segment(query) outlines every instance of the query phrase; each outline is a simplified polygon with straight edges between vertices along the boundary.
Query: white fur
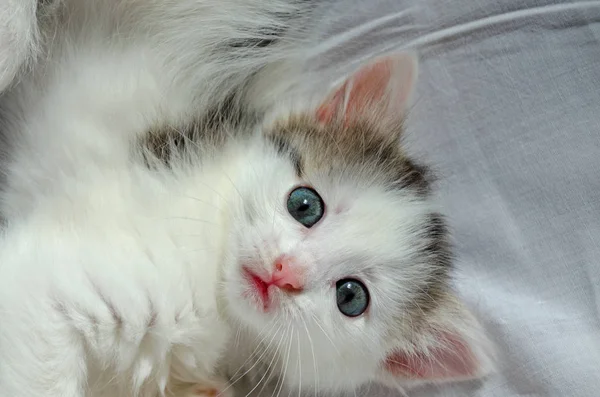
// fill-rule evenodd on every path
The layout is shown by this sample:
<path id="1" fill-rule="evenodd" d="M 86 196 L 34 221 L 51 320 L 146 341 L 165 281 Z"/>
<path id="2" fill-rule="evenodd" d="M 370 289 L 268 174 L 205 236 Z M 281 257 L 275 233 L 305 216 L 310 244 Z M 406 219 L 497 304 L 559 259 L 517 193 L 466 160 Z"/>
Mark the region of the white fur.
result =
<path id="1" fill-rule="evenodd" d="M 285 13 L 296 16 L 296 24 L 306 23 L 306 9 L 299 7 L 297 2 L 282 0 L 261 1 L 167 0 L 55 0 L 50 11 L 43 13 L 39 45 L 41 55 L 34 60 L 35 68 L 14 88 L 4 93 L 0 109 L 3 114 L 4 139 L 12 140 L 11 129 L 32 133 L 19 138 L 24 141 L 33 140 L 32 148 L 44 148 L 43 156 L 54 156 L 55 151 L 47 149 L 75 136 L 80 140 L 88 139 L 98 146 L 97 138 L 114 146 L 114 139 L 121 139 L 125 142 L 156 124 L 174 124 L 220 100 L 242 85 L 248 91 L 252 91 L 252 85 L 247 84 L 251 77 L 263 68 L 274 74 L 278 69 L 289 71 L 302 51 L 292 25 L 289 32 L 277 45 L 264 48 L 243 47 L 233 50 L 225 45 L 228 41 L 259 37 L 263 26 L 279 26 L 283 23 L 273 15 Z M 263 83 L 263 76 L 258 72 L 253 81 L 262 88 L 248 101 L 252 106 L 265 107 L 273 100 L 268 94 L 280 88 L 270 80 L 268 89 Z M 38 30 L 33 20 L 35 8 L 33 0 L 28 0 L 17 7 L 11 3 L 7 7 L 23 15 L 21 24 L 34 33 Z M 108 133 L 84 135 L 84 124 L 101 128 Z M 45 167 L 60 163 L 51 158 L 33 159 Z M 22 38 L 22 47 L 33 48 L 33 39 Z M 25 178 L 27 185 L 35 185 L 31 177 L 15 176 L 16 183 Z M 27 33 L 15 27 L 16 37 L 21 37 Z M 78 115 L 64 122 L 65 113 Z M 26 205 L 27 199 L 16 200 Z M 23 193 L 29 188 L 22 185 Z"/>
<path id="2" fill-rule="evenodd" d="M 270 21 L 269 11 L 294 12 L 296 6 L 290 1 L 237 0 L 63 0 L 58 15 L 42 21 L 41 54 L 33 68 L 2 99 L 4 137 L 10 145 L 1 210 L 7 221 L 0 247 L 0 397 L 153 395 L 174 392 L 178 381 L 219 386 L 221 373 L 247 372 L 255 380 L 281 377 L 289 388 L 327 392 L 349 391 L 369 381 L 391 382 L 380 366 L 391 349 L 408 346 L 412 325 L 392 323 L 390 316 L 412 300 L 411 282 L 422 276 L 426 264 L 410 262 L 420 243 L 415 233 L 434 204 L 410 194 L 391 194 L 376 186 L 366 187 L 351 179 L 333 179 L 319 173 L 299 181 L 289 160 L 278 155 L 257 130 L 249 141 L 232 141 L 216 159 L 180 164 L 173 170 L 149 170 L 131 156 L 132 141 L 156 124 L 176 124 L 243 84 L 264 65 L 270 74 L 297 57 L 286 40 L 272 48 L 241 50 L 237 55 L 217 49 L 227 39 L 240 37 Z M 267 270 L 281 253 L 297 255 L 309 269 L 304 293 L 294 297 L 278 295 L 278 309 L 269 314 L 260 313 L 244 295 L 246 289 L 239 265 L 248 260 Z M 291 188 L 302 183 L 312 184 L 331 209 L 319 225 L 307 232 L 285 212 L 285 199 Z M 475 343 L 483 374 L 490 368 L 488 345 L 477 322 L 457 303 L 450 300 L 448 311 L 432 313 L 430 321 L 443 329 L 451 327 Z M 336 308 L 334 282 L 347 276 L 360 277 L 371 287 L 372 304 L 369 315 L 354 319 L 343 317 Z M 261 75 L 249 101 L 260 107 L 271 100 Z M 33 33 L 24 35 L 18 46 L 24 55 L 34 47 Z M 256 212 L 251 222 L 248 216 L 248 205 Z M 8 65 L 2 67 L 11 73 L 19 67 Z M 23 22 L 32 33 L 35 26 Z"/>
<path id="3" fill-rule="evenodd" d="M 215 289 L 217 282 L 217 252 L 189 247 L 190 237 L 196 231 L 191 220 L 178 218 L 179 211 L 184 211 L 194 202 L 183 198 L 150 177 L 118 170 L 100 172 L 92 163 L 86 173 L 94 182 L 88 183 L 82 174 L 77 182 L 64 178 L 67 192 L 59 197 L 50 197 L 25 219 L 10 223 L 1 248 L 0 310 L 5 317 L 0 334 L 0 396 L 83 396 L 85 387 L 90 387 L 92 395 L 152 395 L 159 390 L 164 391 L 169 376 L 202 383 L 211 377 L 228 335 L 228 327 L 222 324 L 216 310 Z M 176 207 L 159 205 L 168 200 Z M 203 242 L 212 247 L 207 237 Z M 191 380 L 187 371 L 194 371 Z"/>
<path id="4" fill-rule="evenodd" d="M 0 0 L 0 92 L 2 92 L 14 79 L 22 65 L 33 55 L 36 43 L 38 32 L 35 18 L 36 2 L 29 0 Z"/>

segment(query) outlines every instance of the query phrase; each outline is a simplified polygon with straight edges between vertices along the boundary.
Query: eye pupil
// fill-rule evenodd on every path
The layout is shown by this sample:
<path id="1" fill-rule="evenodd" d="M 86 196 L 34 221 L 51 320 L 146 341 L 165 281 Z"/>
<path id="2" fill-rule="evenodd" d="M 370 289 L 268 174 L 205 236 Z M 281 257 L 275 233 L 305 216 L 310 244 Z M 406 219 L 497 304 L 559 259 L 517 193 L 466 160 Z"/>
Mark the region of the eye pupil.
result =
<path id="1" fill-rule="evenodd" d="M 322 199 L 315 190 L 307 187 L 299 187 L 292 191 L 288 197 L 287 206 L 288 211 L 293 218 L 307 228 L 314 226 L 323 216 L 324 212 L 324 203 Z"/>
<path id="2" fill-rule="evenodd" d="M 354 298 L 354 294 L 350 293 L 349 293 L 344 296 L 343 301 L 340 303 L 347 303 L 351 302 Z"/>
<path id="3" fill-rule="evenodd" d="M 338 308 L 343 315 L 350 317 L 355 317 L 364 313 L 368 306 L 370 298 L 369 293 L 365 285 L 360 281 L 353 279 L 341 279 L 336 284 L 336 295 Z"/>

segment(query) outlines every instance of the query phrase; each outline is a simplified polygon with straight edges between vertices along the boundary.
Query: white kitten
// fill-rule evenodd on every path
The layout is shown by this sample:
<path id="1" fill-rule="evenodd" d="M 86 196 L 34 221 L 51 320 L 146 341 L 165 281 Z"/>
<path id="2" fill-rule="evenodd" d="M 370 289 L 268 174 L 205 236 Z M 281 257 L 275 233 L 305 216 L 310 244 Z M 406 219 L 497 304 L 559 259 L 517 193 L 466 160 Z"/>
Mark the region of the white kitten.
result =
<path id="1" fill-rule="evenodd" d="M 401 55 L 380 59 L 362 68 L 315 106 L 305 104 L 292 114 L 275 107 L 273 121 L 260 125 L 253 117 L 219 118 L 200 110 L 229 97 L 230 111 L 259 98 L 243 96 L 266 80 L 264 68 L 287 59 L 285 38 L 266 45 L 260 32 L 293 13 L 299 3 L 280 1 L 207 1 L 65 0 L 42 25 L 44 58 L 0 102 L 10 158 L 1 205 L 7 224 L 0 248 L 0 396 L 116 396 L 194 393 L 208 395 L 212 387 L 230 393 L 222 378 L 246 376 L 259 394 L 268 381 L 282 381 L 269 387 L 318 392 L 350 391 L 370 381 L 396 386 L 479 377 L 492 369 L 492 350 L 479 325 L 449 289 L 450 252 L 445 225 L 432 202 L 427 170 L 411 161 L 397 145 L 403 129 L 403 112 L 417 72 L 413 57 Z"/>

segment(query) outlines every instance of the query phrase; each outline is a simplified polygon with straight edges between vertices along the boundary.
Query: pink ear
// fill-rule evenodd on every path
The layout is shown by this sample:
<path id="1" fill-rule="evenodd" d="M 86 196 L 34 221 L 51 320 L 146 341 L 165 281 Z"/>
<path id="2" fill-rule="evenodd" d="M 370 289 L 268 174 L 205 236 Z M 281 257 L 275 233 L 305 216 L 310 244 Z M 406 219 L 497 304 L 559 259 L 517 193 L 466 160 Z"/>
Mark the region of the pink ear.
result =
<path id="1" fill-rule="evenodd" d="M 427 314 L 421 326 L 417 329 L 412 328 L 414 333 L 407 341 L 406 336 L 400 336 L 397 341 L 393 342 L 382 364 L 378 380 L 389 386 L 393 387 L 399 382 L 422 383 L 456 381 L 479 378 L 487 375 L 494 371 L 496 360 L 496 353 L 494 345 L 488 338 L 484 329 L 479 322 L 454 294 L 449 292 L 439 297 L 437 308 Z"/>
<path id="2" fill-rule="evenodd" d="M 348 123 L 363 117 L 388 118 L 397 118 L 402 116 L 413 89 L 417 73 L 417 58 L 413 55 L 404 53 L 381 58 L 361 68 L 350 77 L 325 100 L 317 110 L 317 118 L 324 123 L 328 123 L 338 119 Z"/>
<path id="3" fill-rule="evenodd" d="M 436 345 L 424 351 L 414 351 L 410 352 L 398 351 L 392 352 L 385 360 L 385 370 L 395 376 L 400 376 L 412 379 L 428 381 L 439 381 L 470 378 L 475 377 L 481 372 L 479 361 L 470 347 L 460 336 L 447 333 L 440 333 L 436 337 Z"/>

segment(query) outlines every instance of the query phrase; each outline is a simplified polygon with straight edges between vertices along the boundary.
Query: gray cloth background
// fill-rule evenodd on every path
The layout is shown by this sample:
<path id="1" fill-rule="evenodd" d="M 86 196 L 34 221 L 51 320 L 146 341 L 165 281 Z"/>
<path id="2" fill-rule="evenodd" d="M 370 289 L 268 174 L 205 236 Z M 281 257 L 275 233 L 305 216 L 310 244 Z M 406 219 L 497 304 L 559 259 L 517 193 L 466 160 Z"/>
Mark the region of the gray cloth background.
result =
<path id="1" fill-rule="evenodd" d="M 483 382 L 409 392 L 409 396 L 514 397 L 519 396 L 600 397 L 600 2 L 535 0 L 336 0 L 324 6 L 322 29 L 314 37 L 326 37 L 376 20 L 378 27 L 362 33 L 350 44 L 313 59 L 313 67 L 326 69 L 328 64 L 352 66 L 351 61 L 383 50 L 406 46 L 418 49 L 422 59 L 419 85 L 410 119 L 408 142 L 411 151 L 435 165 L 441 175 L 439 195 L 449 216 L 458 252 L 457 284 L 461 294 L 483 321 L 500 348 L 500 373 Z"/>

